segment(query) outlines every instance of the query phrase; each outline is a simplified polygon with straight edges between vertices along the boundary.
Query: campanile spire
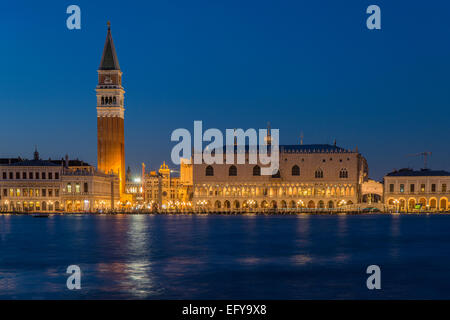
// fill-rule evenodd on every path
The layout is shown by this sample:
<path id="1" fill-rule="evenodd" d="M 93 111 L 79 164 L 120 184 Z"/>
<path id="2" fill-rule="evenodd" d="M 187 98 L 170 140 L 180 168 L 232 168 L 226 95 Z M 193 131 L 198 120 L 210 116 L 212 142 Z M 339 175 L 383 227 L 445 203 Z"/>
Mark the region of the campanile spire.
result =
<path id="1" fill-rule="evenodd" d="M 108 20 L 108 27 L 106 39 L 100 64 L 98 71 L 98 83 L 96 88 L 97 102 L 97 161 L 98 169 L 106 173 L 113 173 L 119 176 L 121 197 L 125 189 L 125 164 L 124 141 L 124 90 L 122 86 L 122 72 L 120 68 L 111 32 L 110 24 Z"/>

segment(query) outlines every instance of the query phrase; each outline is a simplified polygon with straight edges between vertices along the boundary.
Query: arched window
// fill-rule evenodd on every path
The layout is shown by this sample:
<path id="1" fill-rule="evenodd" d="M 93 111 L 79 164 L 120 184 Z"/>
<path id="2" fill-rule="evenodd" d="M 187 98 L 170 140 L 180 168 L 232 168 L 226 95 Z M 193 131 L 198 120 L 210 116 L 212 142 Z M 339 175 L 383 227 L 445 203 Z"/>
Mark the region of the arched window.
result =
<path id="1" fill-rule="evenodd" d="M 257 165 L 253 167 L 253 176 L 261 176 L 261 168 Z"/>
<path id="2" fill-rule="evenodd" d="M 317 169 L 315 173 L 315 178 L 323 178 L 323 173 L 322 169 Z"/>
<path id="3" fill-rule="evenodd" d="M 348 178 L 348 171 L 345 169 L 341 169 L 339 175 L 340 178 Z"/>
<path id="4" fill-rule="evenodd" d="M 101 100 L 101 104 L 104 105 L 105 101 L 104 97 L 102 96 Z"/>
<path id="5" fill-rule="evenodd" d="M 300 168 L 296 165 L 295 164 L 292 168 L 292 176 L 300 176 Z"/>
<path id="6" fill-rule="evenodd" d="M 205 175 L 208 176 L 214 176 L 214 170 L 212 166 L 207 166 L 205 170 Z"/>
<path id="7" fill-rule="evenodd" d="M 113 100 L 113 104 L 116 104 L 116 97 L 114 97 Z"/>
<path id="8" fill-rule="evenodd" d="M 236 166 L 232 165 L 231 167 L 230 165 L 229 172 L 229 176 L 237 176 L 237 170 Z"/>
<path id="9" fill-rule="evenodd" d="M 112 97 L 109 97 L 109 104 L 112 104 Z"/>

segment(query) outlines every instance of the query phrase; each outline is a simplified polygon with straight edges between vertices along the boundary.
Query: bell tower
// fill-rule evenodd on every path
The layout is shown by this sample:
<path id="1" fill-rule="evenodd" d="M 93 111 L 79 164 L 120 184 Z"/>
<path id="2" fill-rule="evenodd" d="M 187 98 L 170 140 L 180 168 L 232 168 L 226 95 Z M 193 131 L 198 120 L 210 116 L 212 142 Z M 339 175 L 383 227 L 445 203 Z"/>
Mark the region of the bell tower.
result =
<path id="1" fill-rule="evenodd" d="M 121 199 L 125 189 L 125 162 L 124 139 L 124 90 L 122 86 L 122 76 L 111 33 L 110 23 L 108 21 L 108 30 L 98 73 L 98 84 L 96 88 L 97 104 L 97 161 L 98 169 L 106 173 L 113 173 L 119 176 L 120 183 L 120 189 Z"/>

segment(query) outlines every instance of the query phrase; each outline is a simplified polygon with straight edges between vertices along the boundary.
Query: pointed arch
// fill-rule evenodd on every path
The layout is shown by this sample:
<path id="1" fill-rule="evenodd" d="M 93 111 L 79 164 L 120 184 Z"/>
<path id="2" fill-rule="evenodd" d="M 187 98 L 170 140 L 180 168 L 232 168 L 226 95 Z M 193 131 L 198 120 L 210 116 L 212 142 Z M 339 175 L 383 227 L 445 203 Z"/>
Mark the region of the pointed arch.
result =
<path id="1" fill-rule="evenodd" d="M 212 166 L 210 165 L 206 167 L 205 171 L 205 175 L 208 176 L 214 176 L 214 170 Z"/>
<path id="2" fill-rule="evenodd" d="M 324 177 L 323 170 L 319 168 L 319 170 L 318 168 L 315 172 L 315 178 L 322 178 Z"/>

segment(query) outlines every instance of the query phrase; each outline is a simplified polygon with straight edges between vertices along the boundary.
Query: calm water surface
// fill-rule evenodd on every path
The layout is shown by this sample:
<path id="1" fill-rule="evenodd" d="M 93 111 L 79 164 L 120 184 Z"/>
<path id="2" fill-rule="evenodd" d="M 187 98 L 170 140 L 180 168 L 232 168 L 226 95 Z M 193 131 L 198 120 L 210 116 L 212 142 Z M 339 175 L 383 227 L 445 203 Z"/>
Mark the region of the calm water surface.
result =
<path id="1" fill-rule="evenodd" d="M 309 215 L 287 216 L 243 216 L 133 215 L 101 216 L 79 215 L 52 216 L 48 218 L 36 218 L 25 216 L 0 215 L 0 299 L 251 299 L 320 299 L 441 298 L 450 299 L 450 215 L 412 215 L 402 216 L 380 215 L 345 216 Z M 370 291 L 366 288 L 366 267 L 372 264 L 380 265 L 382 273 L 382 290 Z M 74 264 L 82 269 L 81 290 L 66 289 L 67 267 Z"/>

